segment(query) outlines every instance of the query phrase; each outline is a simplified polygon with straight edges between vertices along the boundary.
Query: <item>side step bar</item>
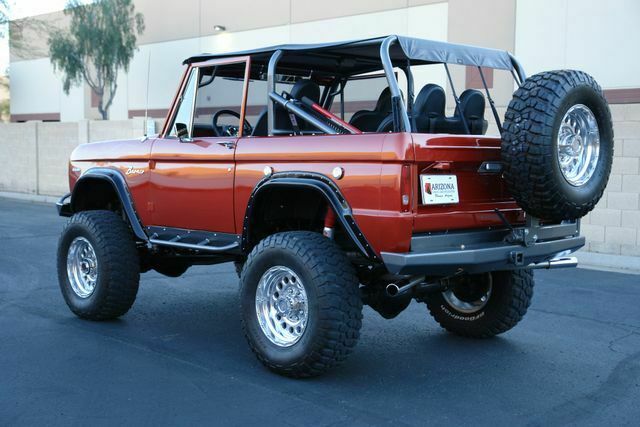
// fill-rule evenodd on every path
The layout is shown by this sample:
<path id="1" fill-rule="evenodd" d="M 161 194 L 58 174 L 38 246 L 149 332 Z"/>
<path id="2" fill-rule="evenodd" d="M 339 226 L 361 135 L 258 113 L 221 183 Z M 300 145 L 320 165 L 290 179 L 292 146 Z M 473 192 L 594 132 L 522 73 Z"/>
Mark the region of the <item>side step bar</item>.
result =
<path id="1" fill-rule="evenodd" d="M 227 252 L 239 248 L 239 243 L 235 242 L 224 246 L 213 246 L 193 244 L 176 242 L 167 241 L 155 239 L 151 239 L 148 241 L 152 244 L 156 244 L 162 246 L 166 246 L 179 248 L 186 249 L 203 251 L 219 253 L 220 252 Z"/>
<path id="2" fill-rule="evenodd" d="M 149 236 L 149 243 L 155 245 L 195 251 L 201 251 L 211 253 L 215 253 L 232 252 L 240 249 L 241 236 L 233 234 L 208 232 L 204 231 L 155 226 L 147 226 L 146 231 Z"/>

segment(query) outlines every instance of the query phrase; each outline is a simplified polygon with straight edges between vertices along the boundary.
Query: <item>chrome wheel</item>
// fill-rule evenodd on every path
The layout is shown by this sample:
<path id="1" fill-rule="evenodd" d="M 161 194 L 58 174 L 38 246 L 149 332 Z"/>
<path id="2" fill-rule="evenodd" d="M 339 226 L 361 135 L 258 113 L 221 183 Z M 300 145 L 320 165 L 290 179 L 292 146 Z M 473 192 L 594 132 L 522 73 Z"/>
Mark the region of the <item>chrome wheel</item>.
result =
<path id="1" fill-rule="evenodd" d="M 94 249 L 88 240 L 83 237 L 76 237 L 69 247 L 67 257 L 67 275 L 72 289 L 77 296 L 81 298 L 87 298 L 93 294 L 97 282 L 98 272 L 98 261 Z"/>
<path id="2" fill-rule="evenodd" d="M 557 143 L 557 154 L 561 172 L 567 182 L 573 186 L 582 186 L 591 178 L 596 169 L 600 152 L 600 136 L 597 121 L 592 111 L 586 106 L 582 104 L 576 104 L 567 111 L 563 118 L 558 132 Z"/>
<path id="3" fill-rule="evenodd" d="M 487 304 L 491 296 L 492 290 L 492 278 L 491 274 L 487 274 L 480 276 L 473 276 L 474 279 L 465 280 L 456 286 L 443 292 L 442 295 L 444 299 L 451 307 L 460 312 L 470 314 L 475 313 L 483 309 Z"/>
<path id="4" fill-rule="evenodd" d="M 289 347 L 299 341 L 305 330 L 308 320 L 308 304 L 307 295 L 303 283 L 295 272 L 287 267 L 281 266 L 274 266 L 267 270 L 262 276 L 257 286 L 256 293 L 255 307 L 258 321 L 261 328 L 266 337 L 273 343 L 281 347 Z"/>

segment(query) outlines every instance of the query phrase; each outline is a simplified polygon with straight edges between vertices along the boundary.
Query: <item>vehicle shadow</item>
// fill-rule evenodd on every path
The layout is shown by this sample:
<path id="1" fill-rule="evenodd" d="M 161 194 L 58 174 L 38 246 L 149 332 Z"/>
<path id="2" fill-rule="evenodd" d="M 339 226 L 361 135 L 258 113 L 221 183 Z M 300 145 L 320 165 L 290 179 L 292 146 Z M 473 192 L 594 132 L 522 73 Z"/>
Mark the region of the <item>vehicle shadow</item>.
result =
<path id="1" fill-rule="evenodd" d="M 264 376 L 269 381 L 279 377 L 269 372 L 259 364 L 249 350 L 242 333 L 237 290 L 237 279 L 233 271 L 220 271 L 214 275 L 188 274 L 179 279 L 165 279 L 154 273 L 144 276 L 138 300 L 129 314 L 120 320 L 101 324 L 90 324 L 93 331 L 97 328 L 153 350 L 178 356 L 189 362 L 218 372 L 222 369 L 234 374 L 249 374 L 256 380 Z M 521 368 L 522 359 L 518 362 L 518 355 L 529 358 L 531 349 L 524 349 L 507 335 L 484 340 L 459 337 L 445 332 L 431 319 L 425 306 L 415 302 L 396 319 L 386 320 L 365 306 L 361 336 L 357 347 L 345 363 L 322 377 L 306 381 L 321 384 L 351 384 L 370 387 L 376 383 L 385 388 L 419 377 L 429 378 L 429 383 L 453 379 L 451 373 L 471 379 L 477 370 L 494 370 L 499 375 L 515 363 Z M 211 281 L 220 283 L 211 286 Z"/>

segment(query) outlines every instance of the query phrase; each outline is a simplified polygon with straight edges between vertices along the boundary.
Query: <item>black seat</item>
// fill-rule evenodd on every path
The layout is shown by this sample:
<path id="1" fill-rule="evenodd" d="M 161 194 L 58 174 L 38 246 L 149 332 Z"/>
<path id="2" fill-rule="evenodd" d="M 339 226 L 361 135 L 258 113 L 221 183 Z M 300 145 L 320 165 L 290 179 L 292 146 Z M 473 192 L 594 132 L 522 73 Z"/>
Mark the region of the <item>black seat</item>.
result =
<path id="1" fill-rule="evenodd" d="M 320 89 L 318 85 L 310 80 L 306 79 L 300 79 L 292 87 L 290 93 L 291 97 L 300 100 L 304 97 L 311 99 L 314 103 L 319 103 L 320 95 Z M 275 131 L 279 133 L 292 133 L 294 130 L 288 113 L 280 104 L 274 104 L 275 120 Z M 267 136 L 268 130 L 267 124 L 268 114 L 266 106 L 260 114 L 252 132 L 252 136 Z M 314 127 L 302 120 L 297 121 L 299 130 L 312 130 Z"/>
<path id="2" fill-rule="evenodd" d="M 257 120 L 252 132 L 251 136 L 268 136 L 268 122 L 267 124 L 268 112 L 267 107 L 264 108 L 260 113 Z"/>
<path id="3" fill-rule="evenodd" d="M 485 108 L 485 99 L 483 95 L 479 90 L 473 89 L 466 89 L 460 96 L 459 100 L 460 104 L 456 108 L 453 117 L 448 117 L 443 120 L 438 120 L 435 125 L 438 132 L 456 134 L 464 134 L 481 135 L 486 132 L 488 124 L 484 118 Z M 469 130 L 467 133 L 463 117 L 460 111 L 462 111 Z"/>
<path id="4" fill-rule="evenodd" d="M 440 86 L 436 84 L 426 84 L 420 91 L 414 102 L 413 109 L 413 115 L 415 122 L 417 132 L 433 133 L 437 133 L 437 123 L 443 120 L 445 116 L 445 110 L 446 98 L 444 89 Z"/>
<path id="5" fill-rule="evenodd" d="M 380 94 L 376 103 L 374 110 L 361 110 L 354 113 L 349 122 L 353 126 L 364 132 L 375 132 L 380 124 L 392 111 L 391 96 L 390 90 L 387 86 Z"/>
<path id="6" fill-rule="evenodd" d="M 446 96 L 443 88 L 436 84 L 426 84 L 420 91 L 413 105 L 413 116 L 417 132 L 432 133 L 437 132 L 436 125 L 445 119 L 445 112 Z M 380 122 L 376 130 L 378 132 L 390 132 L 393 128 L 393 119 L 392 114 L 387 114 L 385 118 Z"/>

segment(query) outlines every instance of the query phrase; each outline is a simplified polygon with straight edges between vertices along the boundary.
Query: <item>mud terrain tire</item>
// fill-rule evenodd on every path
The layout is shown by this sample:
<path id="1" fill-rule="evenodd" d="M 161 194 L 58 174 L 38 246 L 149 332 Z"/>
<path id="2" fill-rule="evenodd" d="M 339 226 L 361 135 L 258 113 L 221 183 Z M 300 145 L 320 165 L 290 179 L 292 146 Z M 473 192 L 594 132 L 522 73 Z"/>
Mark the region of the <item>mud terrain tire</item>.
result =
<path id="1" fill-rule="evenodd" d="M 243 331 L 252 350 L 260 361 L 272 371 L 289 377 L 307 377 L 320 375 L 345 360 L 357 343 L 362 317 L 362 302 L 359 290 L 359 283 L 351 264 L 334 242 L 317 233 L 299 231 L 279 233 L 269 236 L 260 242 L 251 252 L 242 271 L 240 295 Z M 287 283 L 298 283 L 305 289 L 307 306 L 306 327 L 294 339 L 287 336 L 288 324 L 284 328 L 283 342 L 273 342 L 281 337 L 280 322 L 290 321 L 289 313 L 269 324 L 274 328 L 270 338 L 264 328 L 266 316 L 258 313 L 274 312 L 258 310 L 259 301 L 270 301 L 271 297 L 277 298 L 288 293 Z M 275 279 L 275 294 L 263 293 L 272 271 L 288 269 L 295 274 L 293 279 L 281 278 Z M 277 310 L 272 317 L 282 315 Z M 305 307 L 297 303 L 296 307 Z"/>
<path id="2" fill-rule="evenodd" d="M 425 300 L 430 313 L 443 328 L 452 333 L 462 336 L 477 338 L 488 338 L 512 329 L 525 315 L 532 299 L 534 282 L 532 272 L 527 270 L 516 270 L 512 271 L 501 271 L 471 276 L 467 278 L 470 282 L 460 284 L 464 289 L 431 294 Z M 487 302 L 481 307 L 481 302 L 474 308 L 474 303 L 478 301 L 479 294 L 474 296 L 468 291 L 470 286 L 477 286 L 479 280 L 490 279 L 490 291 Z"/>
<path id="3" fill-rule="evenodd" d="M 116 318 L 125 314 L 135 301 L 139 284 L 140 268 L 138 254 L 132 233 L 124 220 L 112 211 L 95 210 L 81 212 L 72 216 L 66 225 L 59 240 L 57 256 L 57 264 L 59 284 L 65 301 L 73 313 L 82 318 L 93 320 L 106 320 Z M 88 270 L 95 278 L 93 287 L 79 287 L 76 280 L 75 291 L 72 285 L 72 279 L 68 273 L 68 258 L 75 252 L 86 266 L 87 260 L 95 259 L 94 270 Z M 92 255 L 84 258 L 78 251 L 89 250 Z M 70 251 L 72 245 L 81 249 Z M 77 267 L 76 276 L 83 275 Z M 78 293 L 78 289 L 85 292 Z"/>
<path id="4" fill-rule="evenodd" d="M 511 195 L 526 212 L 537 217 L 549 220 L 559 220 L 580 218 L 592 210 L 600 199 L 606 186 L 611 169 L 613 157 L 613 130 L 610 110 L 600 87 L 590 75 L 579 71 L 561 70 L 540 73 L 529 77 L 515 93 L 506 111 L 501 151 L 505 168 L 504 178 Z M 595 135 L 599 135 L 599 145 L 595 143 Z M 593 125 L 597 122 L 597 130 Z"/>

